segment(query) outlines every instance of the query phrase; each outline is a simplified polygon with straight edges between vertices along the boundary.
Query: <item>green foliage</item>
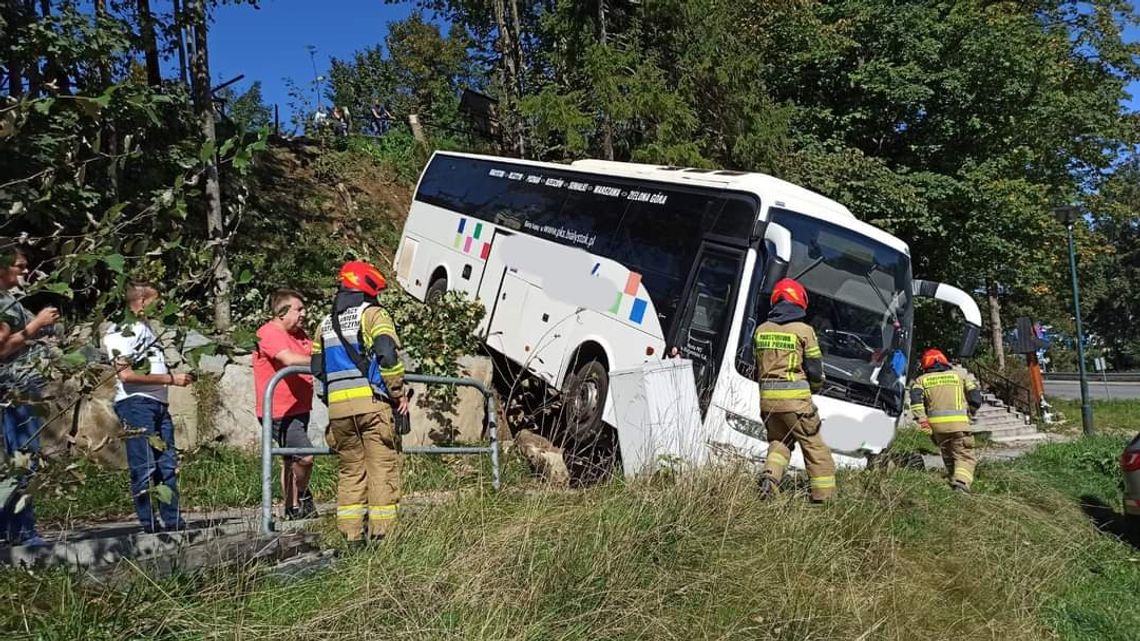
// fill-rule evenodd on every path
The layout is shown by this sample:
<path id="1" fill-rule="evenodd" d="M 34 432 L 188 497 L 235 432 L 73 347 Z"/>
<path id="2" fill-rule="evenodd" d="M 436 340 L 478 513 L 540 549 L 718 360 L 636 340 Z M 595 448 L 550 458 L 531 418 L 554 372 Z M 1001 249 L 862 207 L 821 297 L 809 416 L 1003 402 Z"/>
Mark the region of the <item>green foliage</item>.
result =
<path id="1" fill-rule="evenodd" d="M 401 346 L 411 363 L 407 371 L 428 375 L 454 377 L 461 375 L 458 362 L 460 357 L 481 351 L 481 341 L 474 332 L 485 312 L 483 304 L 468 299 L 458 292 L 447 292 L 438 303 L 431 305 L 422 304 L 403 293 L 390 290 L 381 296 L 380 303 L 392 316 L 401 338 Z M 447 415 L 458 399 L 455 387 L 429 386 L 425 397 L 417 402 L 426 407 L 433 419 L 447 423 Z"/>
<path id="2" fill-rule="evenodd" d="M 9 629 L 35 628 L 43 638 L 118 638 L 145 629 L 150 636 L 257 635 L 266 638 L 412 634 L 418 638 L 456 637 L 626 639 L 663 634 L 777 640 L 820 638 L 974 638 L 1000 628 L 1004 639 L 1131 639 L 1140 620 L 1131 598 L 1140 585 L 1133 549 L 1090 524 L 1071 496 L 1047 481 L 1058 467 L 1040 471 L 1016 463 L 982 467 L 977 494 L 965 497 L 951 493 L 936 473 L 906 472 L 841 474 L 841 498 L 830 507 L 810 507 L 797 495 L 760 502 L 751 476 L 741 470 L 718 470 L 655 482 L 613 483 L 581 492 L 463 493 L 441 503 L 403 510 L 398 528 L 381 546 L 345 557 L 346 562 L 306 577 L 281 580 L 244 572 L 158 579 L 130 574 L 113 590 L 55 573 L 0 574 L 0 623 Z M 773 568 L 796 568 L 795 579 L 772 589 Z"/>

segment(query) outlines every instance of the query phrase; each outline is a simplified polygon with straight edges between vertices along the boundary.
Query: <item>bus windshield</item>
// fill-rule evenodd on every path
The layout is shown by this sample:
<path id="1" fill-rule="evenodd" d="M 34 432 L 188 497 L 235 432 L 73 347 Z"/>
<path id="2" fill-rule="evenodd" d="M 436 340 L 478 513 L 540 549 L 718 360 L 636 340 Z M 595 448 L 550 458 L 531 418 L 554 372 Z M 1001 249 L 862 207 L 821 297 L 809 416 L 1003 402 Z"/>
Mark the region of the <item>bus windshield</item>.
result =
<path id="1" fill-rule="evenodd" d="M 786 276 L 797 279 L 809 293 L 809 306 L 805 321 L 815 329 L 824 357 L 825 384 L 823 394 L 885 409 L 896 415 L 901 409 L 904 390 L 898 379 L 905 374 L 911 347 L 910 334 L 913 318 L 910 262 L 906 254 L 846 228 L 784 209 L 772 208 L 770 220 L 790 230 L 793 249 Z M 762 322 L 768 312 L 768 301 L 758 295 L 755 306 L 758 322 Z M 754 291 L 771 288 L 754 282 Z M 756 279 L 763 279 L 763 268 L 756 270 Z M 751 330 L 742 339 L 751 338 Z M 755 372 L 741 372 L 754 377 Z"/>

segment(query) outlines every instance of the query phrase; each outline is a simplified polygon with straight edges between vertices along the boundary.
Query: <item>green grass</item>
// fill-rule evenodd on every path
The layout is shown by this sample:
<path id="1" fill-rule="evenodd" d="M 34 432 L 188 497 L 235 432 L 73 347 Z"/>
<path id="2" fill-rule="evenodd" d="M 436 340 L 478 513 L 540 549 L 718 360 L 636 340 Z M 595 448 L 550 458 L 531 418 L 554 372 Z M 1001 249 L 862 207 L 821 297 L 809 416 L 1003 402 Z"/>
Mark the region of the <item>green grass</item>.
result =
<path id="1" fill-rule="evenodd" d="M 133 512 L 128 493 L 129 478 L 126 470 L 108 470 L 82 459 L 71 467 L 59 462 L 52 464 L 37 478 L 34 491 L 38 521 L 51 526 L 67 526 L 76 521 L 131 517 Z M 258 456 L 229 447 L 206 447 L 180 457 L 178 480 L 182 510 L 202 510 L 257 506 L 261 499 L 261 462 Z M 488 457 L 408 455 L 403 460 L 402 491 L 408 493 L 474 487 L 489 483 L 491 468 Z M 310 485 L 317 502 L 334 502 L 336 497 L 337 467 L 335 456 L 317 456 Z M 504 456 L 502 470 L 505 483 L 519 484 L 528 476 L 525 464 L 513 456 Z M 274 500 L 280 499 L 280 458 L 275 458 L 273 469 Z"/>
<path id="2" fill-rule="evenodd" d="M 61 573 L 0 575 L 0 627 L 44 639 L 205 638 L 310 639 L 373 638 L 458 639 L 632 639 L 695 638 L 783 640 L 870 639 L 1134 640 L 1140 625 L 1140 571 L 1135 548 L 1095 528 L 1080 507 L 1082 497 L 1119 507 L 1120 488 L 1112 461 L 1124 440 L 1107 437 L 1044 446 L 1016 462 L 980 465 L 974 495 L 953 495 L 937 473 L 900 470 L 842 474 L 838 501 L 823 507 L 808 506 L 794 485 L 775 501 L 759 502 L 749 473 L 727 468 L 645 481 L 617 482 L 578 492 L 520 492 L 517 484 L 498 494 L 480 491 L 459 494 L 440 505 L 408 513 L 390 539 L 375 550 L 349 554 L 327 571 L 289 582 L 258 576 L 252 568 L 223 574 L 156 580 L 130 572 L 112 587 L 86 587 Z M 447 476 L 435 467 L 429 477 L 441 481 Z"/>
<path id="3" fill-rule="evenodd" d="M 1140 432 L 1140 399 L 1128 400 L 1093 400 L 1092 405 L 1095 431 L 1107 433 L 1120 433 L 1133 436 Z M 1080 401 L 1072 400 L 1050 399 L 1056 419 L 1061 423 L 1045 427 L 1052 431 L 1076 433 L 1082 430 Z"/>

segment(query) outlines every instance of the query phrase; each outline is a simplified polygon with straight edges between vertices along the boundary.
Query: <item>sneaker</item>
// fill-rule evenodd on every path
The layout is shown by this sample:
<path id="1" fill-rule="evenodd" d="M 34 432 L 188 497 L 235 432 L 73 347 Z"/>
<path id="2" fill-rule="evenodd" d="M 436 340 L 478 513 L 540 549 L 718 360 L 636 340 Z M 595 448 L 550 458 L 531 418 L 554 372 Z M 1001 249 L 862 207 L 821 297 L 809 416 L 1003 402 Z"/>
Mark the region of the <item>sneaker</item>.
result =
<path id="1" fill-rule="evenodd" d="M 953 491 L 967 494 L 971 493 L 969 487 L 962 481 L 955 480 L 950 483 L 950 486 Z"/>
<path id="2" fill-rule="evenodd" d="M 283 517 L 283 520 L 290 521 L 297 520 L 301 518 L 301 512 L 300 508 L 296 507 L 290 507 L 285 509 Z"/>
<path id="3" fill-rule="evenodd" d="M 319 516 L 318 511 L 315 505 L 315 501 L 310 493 L 307 492 L 301 499 L 297 519 L 310 519 Z"/>
<path id="4" fill-rule="evenodd" d="M 182 531 L 187 529 L 187 525 L 185 521 L 181 519 L 174 525 L 172 526 L 164 526 L 161 531 L 168 532 L 173 532 Z"/>
<path id="5" fill-rule="evenodd" d="M 33 534 L 22 541 L 20 545 L 25 547 L 38 548 L 47 547 L 51 545 L 38 534 Z"/>

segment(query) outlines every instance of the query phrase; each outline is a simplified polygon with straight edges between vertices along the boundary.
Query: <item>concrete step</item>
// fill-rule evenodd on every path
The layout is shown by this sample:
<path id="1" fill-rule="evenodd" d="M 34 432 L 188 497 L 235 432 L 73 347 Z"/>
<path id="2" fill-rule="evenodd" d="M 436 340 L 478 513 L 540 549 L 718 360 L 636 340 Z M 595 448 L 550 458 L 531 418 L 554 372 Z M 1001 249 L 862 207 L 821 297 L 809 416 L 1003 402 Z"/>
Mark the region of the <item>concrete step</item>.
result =
<path id="1" fill-rule="evenodd" d="M 1035 428 L 1028 426 L 1023 426 L 1019 427 L 1008 427 L 993 429 L 974 429 L 974 434 L 986 434 L 990 438 L 1024 435 L 1030 435 L 1039 433 Z"/>
<path id="2" fill-rule="evenodd" d="M 1030 443 L 1039 443 L 1054 440 L 1048 435 L 1037 432 L 1030 434 L 1006 436 L 998 436 L 990 438 L 991 442 L 1004 445 Z"/>
<path id="3" fill-rule="evenodd" d="M 231 522 L 222 524 L 176 532 L 149 534 L 142 533 L 81 539 L 67 542 L 59 542 L 40 547 L 14 546 L 0 549 L 0 567 L 5 565 L 22 568 L 64 565 L 74 568 L 87 568 L 114 564 L 125 558 L 144 559 L 160 556 L 175 550 L 244 532 L 252 532 L 250 525 L 242 522 Z"/>
<path id="4" fill-rule="evenodd" d="M 1023 426 L 1030 426 L 1030 423 L 1022 419 L 1018 419 L 1014 417 L 1007 417 L 1009 418 L 993 419 L 987 419 L 979 421 L 975 421 L 972 425 L 974 425 L 975 429 L 981 426 L 990 427 Z"/>
<path id="5" fill-rule="evenodd" d="M 990 405 L 982 406 L 976 414 L 980 416 L 985 415 L 998 415 L 1019 413 L 1015 410 L 1007 407 L 998 407 Z"/>

